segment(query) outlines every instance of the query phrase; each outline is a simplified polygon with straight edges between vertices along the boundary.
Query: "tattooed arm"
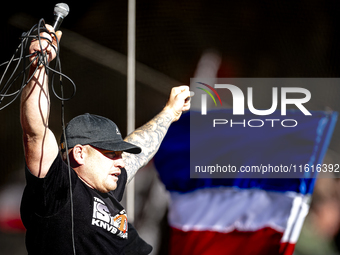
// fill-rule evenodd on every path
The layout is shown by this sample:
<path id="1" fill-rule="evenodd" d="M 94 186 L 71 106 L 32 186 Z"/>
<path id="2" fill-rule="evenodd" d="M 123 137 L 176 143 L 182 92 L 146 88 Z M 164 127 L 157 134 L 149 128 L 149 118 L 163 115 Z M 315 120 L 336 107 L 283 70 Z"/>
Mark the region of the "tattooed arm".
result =
<path id="1" fill-rule="evenodd" d="M 138 154 L 123 153 L 123 158 L 125 162 L 125 167 L 128 177 L 128 183 L 135 176 L 136 172 L 150 161 L 157 151 L 166 133 L 172 122 L 177 121 L 180 117 L 183 111 L 186 111 L 190 109 L 190 100 L 186 101 L 190 94 L 188 86 L 181 86 L 172 88 L 169 99 L 164 109 L 150 121 L 136 130 L 125 138 L 125 141 L 136 145 L 142 147 L 142 152 Z"/>

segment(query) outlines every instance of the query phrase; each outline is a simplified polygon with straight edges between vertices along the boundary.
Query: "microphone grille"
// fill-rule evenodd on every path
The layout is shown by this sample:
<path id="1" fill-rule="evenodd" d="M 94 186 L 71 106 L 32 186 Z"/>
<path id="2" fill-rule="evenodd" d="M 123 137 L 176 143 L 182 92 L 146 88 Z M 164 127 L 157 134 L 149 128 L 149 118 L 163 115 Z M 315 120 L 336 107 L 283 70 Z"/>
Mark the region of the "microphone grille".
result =
<path id="1" fill-rule="evenodd" d="M 56 3 L 54 10 L 54 14 L 59 16 L 59 15 L 63 18 L 64 18 L 68 15 L 69 11 L 69 6 L 67 4 L 63 3 L 58 3 L 57 5 Z"/>

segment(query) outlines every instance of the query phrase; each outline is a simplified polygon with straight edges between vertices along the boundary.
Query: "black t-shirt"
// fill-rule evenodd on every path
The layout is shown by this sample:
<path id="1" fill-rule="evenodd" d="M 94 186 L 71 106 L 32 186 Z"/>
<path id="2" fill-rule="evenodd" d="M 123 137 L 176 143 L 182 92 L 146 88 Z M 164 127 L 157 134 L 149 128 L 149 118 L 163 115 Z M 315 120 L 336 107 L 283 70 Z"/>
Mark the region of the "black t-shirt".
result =
<path id="1" fill-rule="evenodd" d="M 91 188 L 78 178 L 77 174 L 71 168 L 71 175 L 73 198 L 74 235 L 76 252 L 78 254 L 98 254 L 105 255 L 128 254 L 132 248 L 134 254 L 149 254 L 152 248 L 139 237 L 132 225 L 128 224 L 127 217 L 125 210 L 119 202 L 122 198 L 127 180 L 127 173 L 123 168 L 117 184 L 117 189 L 105 194 Z M 72 237 L 71 203 L 69 186 L 69 171 L 66 163 L 62 161 L 61 156 L 58 155 L 51 167 L 45 178 L 38 178 L 31 174 L 27 166 L 25 171 L 27 184 L 25 188 L 21 204 L 21 214 L 22 220 L 27 230 L 26 237 L 26 245 L 28 254 L 73 254 Z"/>

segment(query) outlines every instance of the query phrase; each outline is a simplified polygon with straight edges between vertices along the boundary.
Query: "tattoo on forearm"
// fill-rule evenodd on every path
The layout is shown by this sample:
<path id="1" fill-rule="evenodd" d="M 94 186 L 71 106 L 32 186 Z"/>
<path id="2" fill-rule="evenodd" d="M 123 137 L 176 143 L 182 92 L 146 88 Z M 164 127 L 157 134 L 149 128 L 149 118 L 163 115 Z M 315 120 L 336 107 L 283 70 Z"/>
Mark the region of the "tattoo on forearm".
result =
<path id="1" fill-rule="evenodd" d="M 150 161 L 157 151 L 169 127 L 172 122 L 172 118 L 170 113 L 166 112 L 161 112 L 150 121 L 141 127 L 136 130 L 125 138 L 125 141 L 136 145 L 142 147 L 142 153 L 138 154 L 123 153 L 123 158 L 125 162 L 125 167 L 127 172 L 128 178 L 128 182 L 134 177 L 136 173 L 140 168 L 144 166 Z"/>

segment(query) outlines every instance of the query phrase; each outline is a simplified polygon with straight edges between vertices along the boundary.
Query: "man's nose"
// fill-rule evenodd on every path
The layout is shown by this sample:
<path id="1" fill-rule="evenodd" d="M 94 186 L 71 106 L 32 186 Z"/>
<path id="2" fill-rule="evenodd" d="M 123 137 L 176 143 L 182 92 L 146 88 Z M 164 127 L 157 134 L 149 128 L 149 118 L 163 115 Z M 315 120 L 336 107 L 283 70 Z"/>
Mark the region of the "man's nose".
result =
<path id="1" fill-rule="evenodd" d="M 116 159 L 115 162 L 115 166 L 119 168 L 125 168 L 125 163 L 123 159 L 124 158 L 118 158 L 120 159 Z"/>

